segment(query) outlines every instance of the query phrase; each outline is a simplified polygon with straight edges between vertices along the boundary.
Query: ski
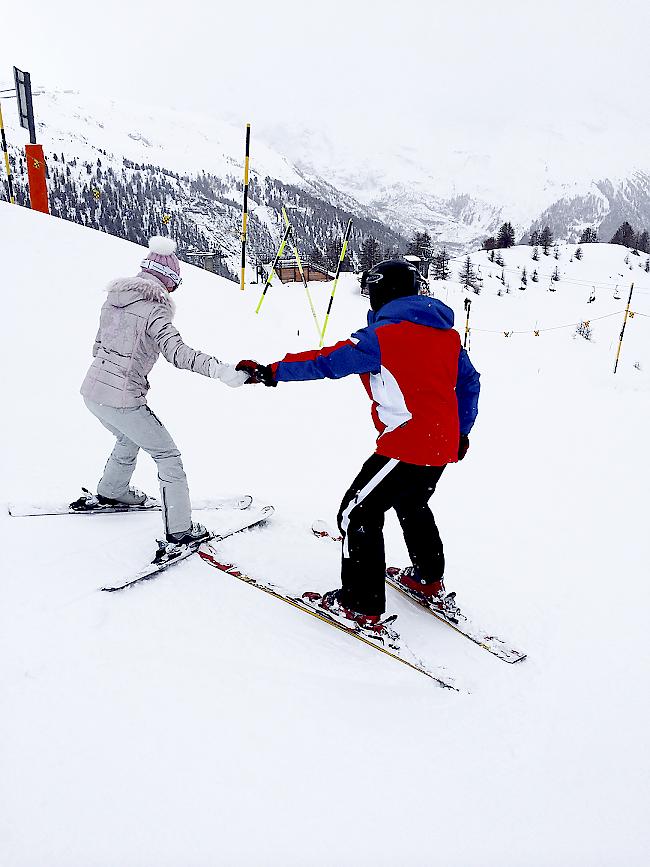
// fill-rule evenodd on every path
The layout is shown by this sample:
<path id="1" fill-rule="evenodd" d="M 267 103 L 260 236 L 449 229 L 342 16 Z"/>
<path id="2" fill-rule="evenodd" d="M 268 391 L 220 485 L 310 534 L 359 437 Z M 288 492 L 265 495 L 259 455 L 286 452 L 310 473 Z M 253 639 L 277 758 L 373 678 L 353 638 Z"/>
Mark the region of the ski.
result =
<path id="1" fill-rule="evenodd" d="M 396 634 L 397 644 L 391 643 L 388 648 L 378 641 L 365 636 L 357 625 L 347 626 L 330 616 L 325 609 L 320 607 L 315 599 L 294 596 L 279 586 L 250 577 L 243 572 L 234 564 L 222 562 L 213 546 L 216 539 L 201 545 L 198 552 L 202 560 L 217 569 L 288 604 L 294 608 L 310 615 L 324 623 L 330 625 L 431 679 L 441 688 L 459 691 L 456 687 L 429 669 L 422 661 L 418 659 L 403 641 Z M 388 618 L 385 622 L 391 622 L 395 618 Z M 318 597 L 318 593 L 308 595 Z"/>
<path id="2" fill-rule="evenodd" d="M 216 544 L 237 533 L 265 522 L 274 512 L 273 506 L 267 505 L 256 511 L 247 511 L 243 513 L 240 520 L 235 526 L 220 534 L 212 534 L 209 538 L 188 546 L 181 546 L 174 555 L 166 559 L 154 560 L 126 581 L 118 585 L 101 587 L 100 590 L 106 592 L 117 592 L 133 586 L 138 583 L 153 579 L 169 568 L 187 559 L 198 551 L 201 544 L 207 541 Z M 165 543 L 158 544 L 165 549 Z"/>
<path id="3" fill-rule="evenodd" d="M 484 649 L 498 658 L 508 663 L 516 663 L 526 659 L 526 654 L 519 651 L 497 636 L 490 634 L 474 625 L 458 608 L 452 613 L 436 608 L 420 593 L 411 590 L 402 584 L 397 578 L 401 570 L 396 567 L 388 567 L 386 571 L 386 580 L 387 584 L 456 632 Z"/>
<path id="4" fill-rule="evenodd" d="M 440 621 L 468 639 L 505 662 L 514 663 L 522 661 L 526 658 L 526 654 L 519 651 L 497 636 L 490 634 L 474 625 L 471 620 L 458 609 L 452 615 L 433 607 L 423 595 L 409 589 L 396 579 L 401 569 L 394 567 L 389 567 L 386 571 L 386 581 L 389 586 L 396 590 Z M 322 520 L 315 520 L 312 525 L 312 531 L 318 538 L 326 538 L 339 542 L 342 537 L 326 522 Z"/>
<path id="5" fill-rule="evenodd" d="M 69 504 L 55 503 L 34 504 L 30 503 L 8 503 L 8 514 L 13 517 L 26 517 L 72 515 L 122 514 L 128 512 L 137 512 L 160 511 L 160 503 L 157 499 L 149 497 L 144 504 L 136 506 L 104 506 L 99 504 L 83 509 L 72 509 Z M 192 502 L 192 509 L 198 511 L 229 509 L 243 510 L 249 508 L 253 501 L 253 497 L 249 495 L 244 496 L 212 499 L 201 499 Z M 89 493 L 89 497 L 95 496 Z"/>

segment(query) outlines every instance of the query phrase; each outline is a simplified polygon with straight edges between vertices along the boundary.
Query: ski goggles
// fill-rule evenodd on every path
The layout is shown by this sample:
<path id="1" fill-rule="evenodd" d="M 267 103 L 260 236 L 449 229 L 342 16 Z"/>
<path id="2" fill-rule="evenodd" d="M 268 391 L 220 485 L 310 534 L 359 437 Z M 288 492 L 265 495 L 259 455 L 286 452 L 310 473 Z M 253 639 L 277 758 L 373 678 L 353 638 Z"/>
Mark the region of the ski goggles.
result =
<path id="1" fill-rule="evenodd" d="M 167 266 L 155 261 L 148 259 L 144 259 L 141 264 L 141 268 L 164 276 L 172 280 L 176 288 L 181 285 L 182 279 L 177 272 Z"/>

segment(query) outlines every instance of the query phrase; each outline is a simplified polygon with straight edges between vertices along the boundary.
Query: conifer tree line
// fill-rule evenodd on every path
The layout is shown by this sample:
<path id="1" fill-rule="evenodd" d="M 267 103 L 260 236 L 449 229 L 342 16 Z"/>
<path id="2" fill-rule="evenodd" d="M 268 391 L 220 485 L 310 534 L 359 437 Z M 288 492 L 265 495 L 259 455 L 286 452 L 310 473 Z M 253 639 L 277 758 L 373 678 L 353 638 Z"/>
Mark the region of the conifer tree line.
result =
<path id="1" fill-rule="evenodd" d="M 220 251 L 226 260 L 239 258 L 243 181 L 235 176 L 219 177 L 204 171 L 191 175 L 178 173 L 153 164 L 140 164 L 124 158 L 119 163 L 105 151 L 100 150 L 96 161 L 81 160 L 62 153 L 50 154 L 46 163 L 51 214 L 145 246 L 153 234 L 169 234 L 177 241 L 180 258 L 197 263 L 186 254 L 197 251 Z M 277 215 L 276 233 L 250 209 L 248 223 L 248 249 L 251 260 L 271 261 L 275 255 L 283 227 L 280 215 L 282 206 L 287 208 L 301 255 L 333 271 L 338 263 L 347 220 L 353 218 L 353 228 L 343 269 L 358 267 L 361 247 L 371 236 L 380 247 L 383 256 L 398 255 L 407 245 L 406 239 L 380 222 L 346 211 L 304 190 L 267 177 L 263 179 L 252 176 L 249 185 L 249 201 L 270 209 Z M 17 203 L 29 208 L 24 154 L 15 150 L 12 154 Z M 237 279 L 225 260 L 216 264 L 217 273 L 230 279 Z"/>

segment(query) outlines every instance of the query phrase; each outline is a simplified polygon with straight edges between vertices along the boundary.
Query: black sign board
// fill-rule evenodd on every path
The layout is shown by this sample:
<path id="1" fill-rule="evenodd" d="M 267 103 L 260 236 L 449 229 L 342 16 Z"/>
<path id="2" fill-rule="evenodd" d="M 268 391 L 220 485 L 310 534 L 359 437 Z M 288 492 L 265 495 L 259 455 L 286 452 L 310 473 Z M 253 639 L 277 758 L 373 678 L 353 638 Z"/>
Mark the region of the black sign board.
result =
<path id="1" fill-rule="evenodd" d="M 30 139 L 30 143 L 36 144 L 35 124 L 32 99 L 31 78 L 29 73 L 20 70 L 14 66 L 14 76 L 19 116 L 21 126 L 29 131 Z"/>

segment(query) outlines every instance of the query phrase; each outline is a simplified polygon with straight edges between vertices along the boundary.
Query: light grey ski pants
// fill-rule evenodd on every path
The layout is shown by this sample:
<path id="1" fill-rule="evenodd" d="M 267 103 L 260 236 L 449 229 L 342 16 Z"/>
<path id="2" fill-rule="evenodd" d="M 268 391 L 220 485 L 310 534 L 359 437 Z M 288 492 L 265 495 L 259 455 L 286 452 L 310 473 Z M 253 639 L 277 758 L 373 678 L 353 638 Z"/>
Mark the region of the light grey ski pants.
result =
<path id="1" fill-rule="evenodd" d="M 97 493 L 117 500 L 127 492 L 135 466 L 139 449 L 143 449 L 153 458 L 157 465 L 160 488 L 163 520 L 166 533 L 183 533 L 191 527 L 191 508 L 187 481 L 179 451 L 167 430 L 147 405 L 124 409 L 101 405 L 84 398 L 85 405 L 118 440 L 106 464 L 103 475 L 97 486 Z"/>

